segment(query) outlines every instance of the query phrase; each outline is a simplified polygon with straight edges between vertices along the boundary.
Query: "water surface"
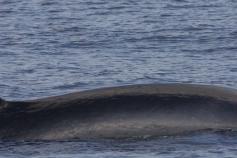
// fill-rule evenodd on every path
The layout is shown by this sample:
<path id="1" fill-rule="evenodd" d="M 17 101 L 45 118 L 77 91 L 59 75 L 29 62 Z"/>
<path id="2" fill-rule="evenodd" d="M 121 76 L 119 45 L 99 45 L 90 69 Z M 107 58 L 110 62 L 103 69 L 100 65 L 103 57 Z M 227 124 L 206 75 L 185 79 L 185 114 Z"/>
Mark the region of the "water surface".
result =
<path id="1" fill-rule="evenodd" d="M 41 142 L 0 142 L 0 151 L 1 157 L 24 157 L 43 158 L 47 157 L 54 158 L 70 158 L 79 157 L 96 158 L 100 157 L 107 158 L 107 157 L 118 158 L 132 157 L 151 158 L 159 157 L 166 158 L 190 158 L 190 157 L 194 158 L 207 157 L 211 158 L 216 157 L 235 157 L 237 153 L 237 135 L 228 133 L 222 134 L 207 134 L 200 134 L 189 136 L 163 137 L 154 139 L 134 140 L 100 140 L 96 141 L 92 140 L 81 140 L 54 142 L 47 141 Z"/>

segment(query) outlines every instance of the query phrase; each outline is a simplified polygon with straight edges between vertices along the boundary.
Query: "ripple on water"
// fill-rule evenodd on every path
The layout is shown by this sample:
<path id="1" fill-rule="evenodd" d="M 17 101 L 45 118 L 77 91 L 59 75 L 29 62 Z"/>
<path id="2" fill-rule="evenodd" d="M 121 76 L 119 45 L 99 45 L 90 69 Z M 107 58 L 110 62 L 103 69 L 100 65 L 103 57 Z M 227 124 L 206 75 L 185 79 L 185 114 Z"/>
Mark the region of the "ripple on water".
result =
<path id="1" fill-rule="evenodd" d="M 233 157 L 237 154 L 236 147 L 236 141 L 237 139 L 233 140 L 236 136 L 236 134 L 233 135 L 225 134 L 201 133 L 203 134 L 198 134 L 186 136 L 169 137 L 157 138 L 153 139 L 135 140 L 100 140 L 96 141 L 88 140 L 59 141 L 47 141 L 25 142 L 0 142 L 0 151 L 1 155 L 12 157 L 18 156 L 23 157 L 69 157 L 71 158 L 80 156 L 87 157 L 149 157 L 157 157 L 157 156 L 166 158 L 167 157 Z"/>

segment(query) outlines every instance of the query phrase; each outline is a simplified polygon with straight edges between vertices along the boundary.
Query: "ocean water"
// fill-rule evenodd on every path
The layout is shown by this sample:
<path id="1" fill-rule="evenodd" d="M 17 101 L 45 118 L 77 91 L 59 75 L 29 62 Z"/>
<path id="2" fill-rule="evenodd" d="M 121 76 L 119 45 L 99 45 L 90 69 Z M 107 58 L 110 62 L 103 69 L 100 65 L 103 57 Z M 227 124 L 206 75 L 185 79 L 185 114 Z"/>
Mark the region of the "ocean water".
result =
<path id="1" fill-rule="evenodd" d="M 106 0 L 94 0 L 90 1 L 82 0 L 33 0 L 29 1 L 23 0 L 0 0 L 0 97 L 9 100 L 24 100 L 57 95 L 101 87 L 146 83 L 195 83 L 216 85 L 237 88 L 237 0 L 143 0 L 139 1 L 131 0 L 110 1 Z M 143 140 L 129 140 L 125 141 L 105 140 L 96 141 L 92 140 L 80 140 L 60 142 L 0 142 L 0 157 L 97 157 L 210 157 L 235 157 L 237 153 L 237 138 L 235 134 L 206 133 L 185 136 Z"/>
<path id="2" fill-rule="evenodd" d="M 196 135 L 188 136 L 166 137 L 154 139 L 134 140 L 98 140 L 96 141 L 92 140 L 70 141 L 53 142 L 48 141 L 40 142 L 0 142 L 0 158 L 16 158 L 14 157 L 23 158 L 30 158 L 28 157 L 37 158 L 76 158 L 80 157 L 85 158 L 158 158 L 198 158 L 203 157 L 214 158 L 218 157 L 223 158 L 235 158 L 237 154 L 237 134 L 227 134 L 223 135 L 215 134 L 198 134 Z"/>

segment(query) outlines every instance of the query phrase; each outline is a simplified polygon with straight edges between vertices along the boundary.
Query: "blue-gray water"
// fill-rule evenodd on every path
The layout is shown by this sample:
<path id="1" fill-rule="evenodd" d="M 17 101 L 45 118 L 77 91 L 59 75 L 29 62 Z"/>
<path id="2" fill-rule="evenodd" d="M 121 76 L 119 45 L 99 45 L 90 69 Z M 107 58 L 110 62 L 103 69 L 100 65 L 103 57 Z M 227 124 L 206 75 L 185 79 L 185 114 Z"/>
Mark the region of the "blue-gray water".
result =
<path id="1" fill-rule="evenodd" d="M 235 158 L 237 154 L 237 134 L 231 135 L 227 134 L 223 135 L 213 134 L 198 134 L 198 135 L 161 138 L 157 139 L 147 140 L 111 140 L 89 141 L 72 141 L 50 142 L 0 142 L 0 158 L 4 157 L 11 158 L 33 157 L 34 158 L 43 158 L 47 157 L 52 158 L 76 158 L 80 157 L 85 158 L 158 158 L 197 158 L 204 157 L 213 158 L 217 157 L 224 158 Z"/>
<path id="2" fill-rule="evenodd" d="M 22 100 L 62 94 L 70 92 L 109 86 L 143 83 L 158 83 L 177 82 L 211 84 L 237 88 L 237 0 L 143 0 L 139 1 L 131 0 L 110 1 L 106 0 L 95 0 L 91 1 L 81 0 L 29 0 L 0 0 L 0 97 L 10 100 Z M 199 135 L 163 138 L 152 140 L 128 141 L 96 141 L 54 142 L 0 142 L 0 157 L 81 157 L 188 157 L 234 157 L 237 153 L 237 140 L 235 135 L 209 134 L 201 134 Z"/>

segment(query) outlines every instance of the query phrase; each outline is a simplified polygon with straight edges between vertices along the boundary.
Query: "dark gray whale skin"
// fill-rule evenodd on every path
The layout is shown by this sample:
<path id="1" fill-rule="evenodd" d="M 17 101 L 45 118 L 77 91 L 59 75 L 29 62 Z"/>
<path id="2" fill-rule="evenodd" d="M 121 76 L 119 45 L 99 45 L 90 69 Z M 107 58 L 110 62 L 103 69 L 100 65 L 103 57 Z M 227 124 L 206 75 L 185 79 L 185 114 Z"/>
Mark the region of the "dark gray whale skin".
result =
<path id="1" fill-rule="evenodd" d="M 233 89 L 206 85 L 182 84 L 149 84 L 147 85 L 133 85 L 92 90 L 68 94 L 66 95 L 26 101 L 5 101 L 0 98 L 0 139 L 20 139 L 27 140 L 31 139 L 44 140 L 61 140 L 78 138 L 79 139 L 112 138 L 127 138 L 155 136 L 174 135 L 203 130 L 237 130 L 237 91 Z"/>

